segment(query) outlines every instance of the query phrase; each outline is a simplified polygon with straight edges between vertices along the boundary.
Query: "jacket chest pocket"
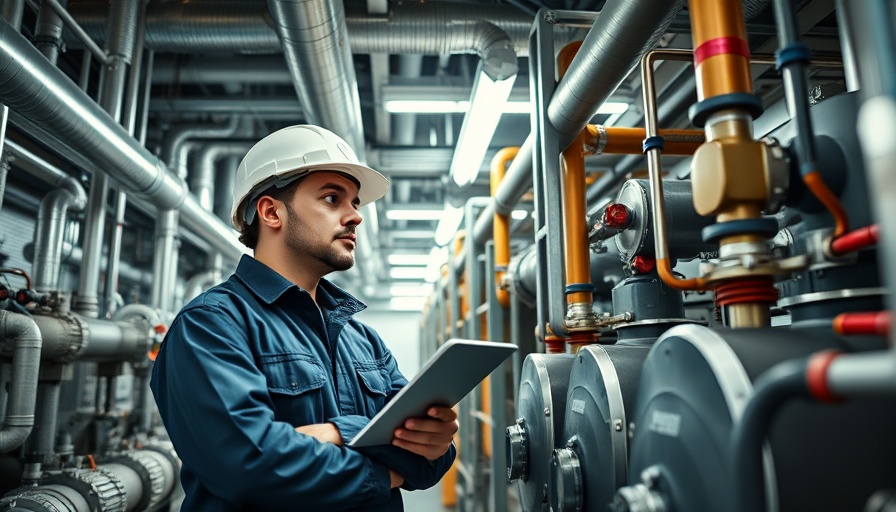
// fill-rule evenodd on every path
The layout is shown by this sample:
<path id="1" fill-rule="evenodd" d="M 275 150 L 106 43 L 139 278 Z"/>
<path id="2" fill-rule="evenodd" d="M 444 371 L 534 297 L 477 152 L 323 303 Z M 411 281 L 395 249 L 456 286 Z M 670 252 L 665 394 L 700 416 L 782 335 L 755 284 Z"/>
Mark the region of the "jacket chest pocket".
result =
<path id="1" fill-rule="evenodd" d="M 294 426 L 298 426 L 321 422 L 324 416 L 322 390 L 326 381 L 326 374 L 321 364 L 311 356 L 304 354 L 291 353 L 261 357 L 261 368 L 267 381 L 268 392 L 274 407 L 275 420 L 289 423 Z"/>
<path id="2" fill-rule="evenodd" d="M 391 379 L 383 363 L 376 361 L 363 361 L 355 363 L 355 371 L 357 375 L 358 382 L 362 391 L 361 395 L 361 399 L 365 415 L 372 418 L 385 404 L 387 398 L 391 392 Z"/>

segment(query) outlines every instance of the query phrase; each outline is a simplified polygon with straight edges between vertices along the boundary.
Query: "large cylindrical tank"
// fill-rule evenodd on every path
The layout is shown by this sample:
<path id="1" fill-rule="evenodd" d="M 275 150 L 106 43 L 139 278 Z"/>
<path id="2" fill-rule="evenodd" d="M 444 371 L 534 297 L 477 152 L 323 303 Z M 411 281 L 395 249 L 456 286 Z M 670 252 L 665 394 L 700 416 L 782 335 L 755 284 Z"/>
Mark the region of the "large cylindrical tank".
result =
<path id="1" fill-rule="evenodd" d="M 579 350 L 570 374 L 561 447 L 554 450 L 551 462 L 550 503 L 553 512 L 592 511 L 607 511 L 617 489 L 627 481 L 628 435 L 628 416 L 637 388 L 643 362 L 652 346 L 650 342 L 620 342 L 615 345 L 592 345 Z"/>
<path id="2" fill-rule="evenodd" d="M 507 428 L 506 448 L 509 480 L 518 480 L 521 507 L 523 511 L 547 512 L 547 486 L 549 475 L 549 467 L 552 451 L 562 439 L 563 423 L 569 377 L 575 358 L 573 354 L 530 354 L 524 361 L 519 388 L 517 410 L 519 415 L 515 424 Z"/>
<path id="3" fill-rule="evenodd" d="M 734 482 L 738 481 L 730 460 L 732 425 L 740 417 L 752 393 L 752 382 L 773 364 L 827 349 L 848 350 L 850 345 L 835 337 L 796 329 L 764 329 L 719 330 L 693 325 L 670 328 L 656 343 L 644 363 L 632 417 L 633 436 L 630 441 L 629 485 L 618 492 L 617 510 L 720 511 L 733 509 Z M 784 406 L 773 420 L 765 452 L 766 492 L 772 501 L 769 510 L 788 511 L 834 511 L 861 510 L 871 493 L 896 482 L 896 400 L 867 398 L 836 405 L 812 403 L 796 400 Z M 648 503 L 661 503 L 661 509 Z"/>

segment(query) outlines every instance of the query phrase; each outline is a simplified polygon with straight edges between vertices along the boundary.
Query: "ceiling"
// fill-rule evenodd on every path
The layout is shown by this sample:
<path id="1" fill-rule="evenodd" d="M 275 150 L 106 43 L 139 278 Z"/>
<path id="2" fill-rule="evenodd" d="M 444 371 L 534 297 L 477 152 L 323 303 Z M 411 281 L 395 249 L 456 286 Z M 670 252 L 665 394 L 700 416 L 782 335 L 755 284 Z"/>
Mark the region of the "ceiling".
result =
<path id="1" fill-rule="evenodd" d="M 529 26 L 537 9 L 599 10 L 604 2 L 584 0 L 511 0 L 474 3 L 372 0 L 346 3 L 347 44 L 352 46 L 351 63 L 357 83 L 366 162 L 392 180 L 391 190 L 367 217 L 375 226 L 372 254 L 358 254 L 368 260 L 337 281 L 369 301 L 386 303 L 393 295 L 392 285 L 423 285 L 423 267 L 428 261 L 440 215 L 428 220 L 391 219 L 393 210 L 443 210 L 446 205 L 461 206 L 469 197 L 489 195 L 488 169 L 492 154 L 503 147 L 521 145 L 530 132 L 529 114 L 503 114 L 476 182 L 459 188 L 449 176 L 450 164 L 465 114 L 391 114 L 384 109 L 384 98 L 412 95 L 437 98 L 469 96 L 481 59 L 472 48 L 458 49 L 462 42 L 442 43 L 443 52 L 432 51 L 433 40 L 455 37 L 459 30 L 452 20 L 486 19 L 505 31 L 513 43 L 519 70 L 512 95 L 527 99 L 529 82 L 527 50 Z M 267 1 L 224 2 L 209 0 L 151 1 L 147 11 L 146 47 L 154 50 L 145 145 L 158 153 L 178 127 L 200 123 L 218 127 L 238 118 L 237 127 L 229 139 L 250 143 L 281 127 L 311 121 L 298 95 Z M 693 75 L 688 65 L 668 63 L 656 70 L 661 98 L 680 98 L 662 112 L 664 127 L 689 127 L 685 110 L 695 99 Z M 834 0 L 798 1 L 802 31 L 816 54 L 838 57 L 840 50 L 835 31 Z M 627 126 L 642 126 L 639 79 L 631 75 L 612 98 L 631 105 L 622 116 L 597 115 L 592 121 Z M 757 11 L 748 25 L 752 52 L 774 51 L 773 20 L 767 1 L 749 2 Z M 107 1 L 69 1 L 71 12 L 92 36 L 101 42 Z M 621 177 L 642 167 L 640 157 L 604 157 L 588 159 L 590 172 L 613 171 Z M 755 68 L 759 92 L 768 105 L 784 96 L 775 71 Z M 660 44 L 686 48 L 690 46 L 687 11 L 681 12 Z M 77 80 L 82 64 L 80 45 L 70 34 L 65 37 L 70 50 L 61 55 L 58 67 Z M 385 20 L 419 20 L 414 37 L 419 49 L 382 25 Z M 587 28 L 572 28 L 559 32 L 558 48 L 565 42 L 585 37 Z M 201 269 L 195 258 L 180 258 L 186 276 Z M 326 69 L 307 68 L 299 79 L 313 83 Z M 99 66 L 93 63 L 88 91 L 95 97 Z M 815 79 L 837 82 L 843 74 L 829 71 Z M 520 233 L 526 233 L 528 220 L 516 221 Z M 239 158 L 235 157 L 218 164 L 233 167 Z M 532 208 L 523 202 L 519 209 Z"/>

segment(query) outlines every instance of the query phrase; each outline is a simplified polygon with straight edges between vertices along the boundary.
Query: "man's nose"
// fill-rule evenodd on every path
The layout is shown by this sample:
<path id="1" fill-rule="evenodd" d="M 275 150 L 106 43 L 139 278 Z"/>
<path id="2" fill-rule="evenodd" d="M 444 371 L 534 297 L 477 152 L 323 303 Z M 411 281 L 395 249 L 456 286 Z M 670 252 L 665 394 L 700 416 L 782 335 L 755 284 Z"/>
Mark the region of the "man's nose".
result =
<path id="1" fill-rule="evenodd" d="M 345 225 L 357 225 L 364 221 L 359 209 L 352 207 L 345 219 Z"/>

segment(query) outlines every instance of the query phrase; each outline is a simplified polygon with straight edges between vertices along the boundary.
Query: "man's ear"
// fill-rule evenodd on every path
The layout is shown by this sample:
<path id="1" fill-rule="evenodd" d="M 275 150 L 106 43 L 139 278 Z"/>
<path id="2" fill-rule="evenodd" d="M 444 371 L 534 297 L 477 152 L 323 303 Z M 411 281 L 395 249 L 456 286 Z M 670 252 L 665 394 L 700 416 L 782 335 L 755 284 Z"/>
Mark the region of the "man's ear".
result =
<path id="1" fill-rule="evenodd" d="M 268 196 L 263 196 L 256 202 L 256 214 L 261 224 L 275 229 L 282 226 L 282 219 L 280 213 L 281 202 L 274 199 Z"/>

